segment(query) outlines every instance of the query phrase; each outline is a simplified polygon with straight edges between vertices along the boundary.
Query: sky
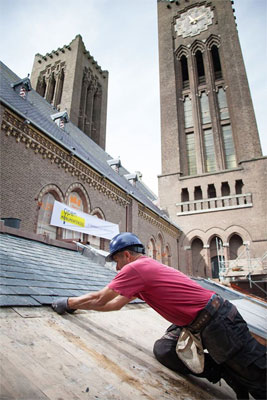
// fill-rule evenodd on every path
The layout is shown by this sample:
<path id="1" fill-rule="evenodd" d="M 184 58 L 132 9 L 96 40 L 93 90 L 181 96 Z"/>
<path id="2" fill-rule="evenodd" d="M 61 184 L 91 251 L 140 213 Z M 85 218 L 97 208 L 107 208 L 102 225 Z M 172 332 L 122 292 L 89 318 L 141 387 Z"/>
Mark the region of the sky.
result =
<path id="1" fill-rule="evenodd" d="M 157 16 L 157 0 L 0 0 L 0 50 L 1 60 L 22 79 L 31 72 L 35 53 L 39 53 L 43 55 L 70 43 L 77 34 L 81 34 L 85 45 L 103 70 L 109 70 L 107 129 L 107 140 L 106 151 L 115 158 L 120 157 L 123 166 L 131 172 L 140 171 L 143 176 L 143 181 L 157 194 L 157 177 L 161 172 L 160 111 Z M 234 5 L 239 35 L 262 145 L 263 154 L 267 155 L 267 140 L 266 73 L 267 69 L 266 50 L 267 35 L 266 31 L 267 21 L 267 0 L 235 0 Z"/>

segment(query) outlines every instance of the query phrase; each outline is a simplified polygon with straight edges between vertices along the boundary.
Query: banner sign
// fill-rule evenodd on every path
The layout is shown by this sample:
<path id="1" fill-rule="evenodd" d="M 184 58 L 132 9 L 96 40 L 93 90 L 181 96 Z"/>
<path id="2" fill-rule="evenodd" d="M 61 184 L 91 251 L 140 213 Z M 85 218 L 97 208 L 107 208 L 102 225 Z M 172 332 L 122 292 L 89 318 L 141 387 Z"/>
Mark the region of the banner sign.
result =
<path id="1" fill-rule="evenodd" d="M 59 227 L 95 236 L 100 237 L 111 240 L 113 237 L 119 233 L 119 228 L 117 224 L 114 224 L 82 212 L 57 201 L 54 202 L 52 215 L 50 224 Z"/>

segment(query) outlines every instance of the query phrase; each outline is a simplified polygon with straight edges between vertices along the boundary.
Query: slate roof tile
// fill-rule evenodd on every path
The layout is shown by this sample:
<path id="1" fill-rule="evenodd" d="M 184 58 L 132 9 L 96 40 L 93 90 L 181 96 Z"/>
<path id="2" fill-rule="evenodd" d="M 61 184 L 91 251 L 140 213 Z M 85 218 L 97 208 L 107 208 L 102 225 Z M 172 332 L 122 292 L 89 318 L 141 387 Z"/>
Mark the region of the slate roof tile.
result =
<path id="1" fill-rule="evenodd" d="M 39 306 L 42 304 L 33 298 L 30 296 L 25 296 L 7 295 L 0 295 L 0 306 L 14 306 L 12 307 L 19 306 Z"/>
<path id="2" fill-rule="evenodd" d="M 1 234 L 0 241 L 0 255 L 2 262 L 0 273 L 0 306 L 20 306 L 31 305 L 33 306 L 43 304 L 48 305 L 52 303 L 55 298 L 62 297 L 78 296 L 92 291 L 96 291 L 102 288 L 115 276 L 115 272 L 101 265 L 96 264 L 92 262 L 87 258 L 82 256 L 78 252 L 52 246 L 39 242 L 6 234 Z"/>

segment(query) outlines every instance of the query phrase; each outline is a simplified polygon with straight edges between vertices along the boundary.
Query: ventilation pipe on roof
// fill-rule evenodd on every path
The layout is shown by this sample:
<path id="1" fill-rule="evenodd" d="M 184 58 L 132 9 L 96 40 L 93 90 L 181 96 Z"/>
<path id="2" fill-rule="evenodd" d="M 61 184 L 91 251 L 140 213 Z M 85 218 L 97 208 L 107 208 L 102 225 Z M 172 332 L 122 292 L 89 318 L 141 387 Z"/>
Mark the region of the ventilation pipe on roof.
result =
<path id="1" fill-rule="evenodd" d="M 118 157 L 117 159 L 113 159 L 107 160 L 107 162 L 112 169 L 118 173 L 119 173 L 119 169 L 121 166 L 121 161 Z"/>
<path id="2" fill-rule="evenodd" d="M 135 171 L 135 172 L 137 176 L 139 182 L 142 178 L 142 173 L 139 171 Z"/>
<path id="3" fill-rule="evenodd" d="M 69 121 L 69 117 L 67 111 L 62 111 L 64 112 L 59 112 L 51 115 L 51 119 L 62 129 L 64 129 L 65 125 L 65 123 L 68 123 Z"/>
<path id="4" fill-rule="evenodd" d="M 32 90 L 31 83 L 28 74 L 28 77 L 20 80 L 11 84 L 11 86 L 20 96 L 21 97 L 26 100 L 28 92 Z"/>
<path id="5" fill-rule="evenodd" d="M 134 186 L 135 186 L 137 181 L 140 179 L 138 179 L 138 175 L 137 173 L 134 173 L 130 174 L 125 174 L 124 177 Z"/>

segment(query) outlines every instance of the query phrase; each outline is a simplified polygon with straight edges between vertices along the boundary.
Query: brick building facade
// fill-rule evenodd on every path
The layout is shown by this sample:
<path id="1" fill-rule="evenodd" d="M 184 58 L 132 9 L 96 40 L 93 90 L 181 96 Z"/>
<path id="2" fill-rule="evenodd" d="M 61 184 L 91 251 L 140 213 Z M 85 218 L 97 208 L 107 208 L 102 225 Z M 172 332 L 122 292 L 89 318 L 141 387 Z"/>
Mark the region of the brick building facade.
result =
<path id="1" fill-rule="evenodd" d="M 178 269 L 178 239 L 181 233 L 178 227 L 170 221 L 166 214 L 155 205 L 156 197 L 140 179 L 137 173 L 131 174 L 123 166 L 120 160 L 113 159 L 88 135 L 71 122 L 66 112 L 57 109 L 33 89 L 28 78 L 20 80 L 11 70 L 1 63 L 1 168 L 1 218 L 16 218 L 21 220 L 20 225 L 21 230 L 30 233 L 34 233 L 54 239 L 69 241 L 75 240 L 88 241 L 97 248 L 108 250 L 108 240 L 51 226 L 50 221 L 54 200 L 58 201 L 97 217 L 119 225 L 120 232 L 131 231 L 137 234 L 145 245 L 148 255 Z"/>
<path id="2" fill-rule="evenodd" d="M 174 1 L 158 0 L 159 53 L 160 67 L 161 126 L 162 148 L 162 173 L 159 177 L 159 196 L 161 206 L 168 211 L 170 218 L 181 227 L 183 233 L 179 242 L 179 264 L 182 270 L 190 274 L 218 278 L 218 262 L 220 258 L 226 263 L 241 256 L 241 253 L 248 249 L 250 258 L 261 258 L 267 247 L 267 211 L 266 206 L 267 158 L 262 156 L 258 132 L 243 59 L 240 47 L 232 2 L 228 0 L 216 0 L 208 1 L 186 0 Z"/>

